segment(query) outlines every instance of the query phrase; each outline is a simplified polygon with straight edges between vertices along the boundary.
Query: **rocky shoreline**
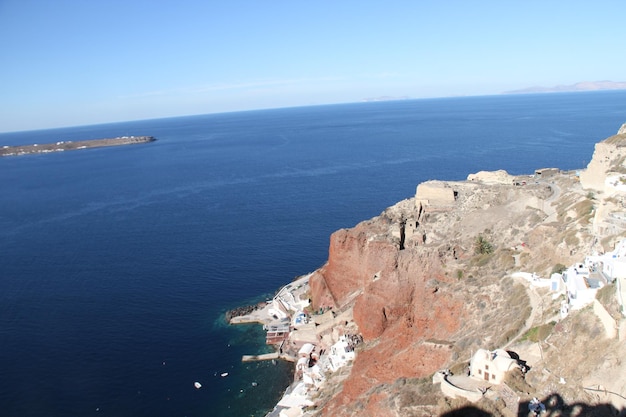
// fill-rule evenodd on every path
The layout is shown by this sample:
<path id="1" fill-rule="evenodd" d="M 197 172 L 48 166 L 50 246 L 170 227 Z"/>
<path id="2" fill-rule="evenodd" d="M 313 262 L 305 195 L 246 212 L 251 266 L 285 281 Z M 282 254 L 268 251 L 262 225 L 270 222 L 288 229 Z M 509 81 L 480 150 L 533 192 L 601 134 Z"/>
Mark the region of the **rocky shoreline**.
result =
<path id="1" fill-rule="evenodd" d="M 96 139 L 77 141 L 59 141 L 54 143 L 8 146 L 4 146 L 0 148 L 0 156 L 19 156 L 23 155 L 47 153 L 76 150 L 103 147 L 129 145 L 155 142 L 156 138 L 152 136 L 123 136 L 123 137 Z"/>
<path id="2" fill-rule="evenodd" d="M 227 323 L 232 324 L 233 319 L 238 317 L 247 316 L 251 314 L 256 311 L 263 309 L 267 304 L 267 302 L 260 302 L 256 304 L 238 307 L 228 311 L 225 314 L 225 319 Z"/>

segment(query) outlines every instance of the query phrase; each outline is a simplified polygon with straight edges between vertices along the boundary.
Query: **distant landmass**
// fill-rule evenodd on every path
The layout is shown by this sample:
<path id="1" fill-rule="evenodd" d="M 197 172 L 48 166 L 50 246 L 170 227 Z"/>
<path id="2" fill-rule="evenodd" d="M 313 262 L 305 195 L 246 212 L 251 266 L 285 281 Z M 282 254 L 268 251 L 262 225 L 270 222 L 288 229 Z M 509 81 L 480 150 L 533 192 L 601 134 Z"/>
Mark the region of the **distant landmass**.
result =
<path id="1" fill-rule="evenodd" d="M 149 136 L 124 136 L 114 138 L 94 139 L 79 141 L 59 141 L 55 143 L 8 146 L 2 146 L 0 149 L 0 157 L 7 156 L 18 156 L 22 155 L 47 153 L 72 150 L 76 150 L 92 148 L 103 147 L 137 144 L 153 142 L 156 138 Z"/>
<path id="2" fill-rule="evenodd" d="M 549 87 L 536 86 L 523 89 L 508 91 L 502 94 L 518 94 L 539 93 L 562 92 L 590 91 L 605 90 L 626 90 L 626 82 L 615 82 L 606 80 L 604 81 L 589 82 L 585 81 L 569 85 L 560 85 Z"/>
<path id="3" fill-rule="evenodd" d="M 378 97 L 371 97 L 362 99 L 362 102 L 374 102 L 385 101 L 406 100 L 411 98 L 408 96 L 380 96 Z"/>

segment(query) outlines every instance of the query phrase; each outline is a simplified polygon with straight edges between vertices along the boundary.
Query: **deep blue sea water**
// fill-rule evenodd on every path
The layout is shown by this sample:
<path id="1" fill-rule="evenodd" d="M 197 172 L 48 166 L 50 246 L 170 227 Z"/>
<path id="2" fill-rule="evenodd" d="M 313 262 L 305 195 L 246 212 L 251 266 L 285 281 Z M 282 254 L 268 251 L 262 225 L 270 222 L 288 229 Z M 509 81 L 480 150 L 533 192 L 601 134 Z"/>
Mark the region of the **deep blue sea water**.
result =
<path id="1" fill-rule="evenodd" d="M 225 326 L 222 314 L 229 308 L 261 300 L 287 282 L 324 264 L 331 232 L 372 217 L 399 200 L 413 196 L 417 184 L 428 179 L 461 180 L 474 171 L 504 169 L 517 175 L 545 167 L 580 168 L 589 163 L 595 143 L 613 134 L 626 120 L 626 91 L 457 98 L 323 106 L 197 116 L 25 132 L 0 134 L 0 146 L 132 135 L 154 135 L 159 141 L 149 144 L 0 159 L 0 416 L 260 416 L 274 405 L 291 378 L 288 364 L 241 364 L 241 355 L 264 352 L 261 326 Z M 194 381 L 202 382 L 202 389 L 194 389 Z"/>

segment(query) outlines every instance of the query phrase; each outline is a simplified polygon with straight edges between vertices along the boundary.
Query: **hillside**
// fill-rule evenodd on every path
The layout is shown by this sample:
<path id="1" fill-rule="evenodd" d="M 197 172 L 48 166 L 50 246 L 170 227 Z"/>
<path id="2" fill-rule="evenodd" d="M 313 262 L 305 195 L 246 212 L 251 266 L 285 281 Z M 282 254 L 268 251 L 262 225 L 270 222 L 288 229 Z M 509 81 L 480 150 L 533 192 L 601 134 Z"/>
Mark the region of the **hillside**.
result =
<path id="1" fill-rule="evenodd" d="M 415 197 L 399 202 L 376 217 L 349 229 L 338 230 L 331 237 L 328 262 L 309 278 L 313 309 L 332 309 L 336 316 L 348 311 L 355 321 L 334 329 L 335 333 L 354 325 L 363 338 L 352 366 L 329 376 L 323 387 L 314 394 L 315 405 L 305 415 L 334 416 L 403 416 L 470 415 L 468 410 L 482 410 L 491 415 L 526 415 L 529 400 L 536 396 L 558 415 L 610 415 L 626 407 L 626 367 L 622 363 L 624 330 L 609 336 L 591 307 L 572 312 L 564 319 L 559 313 L 564 296 L 556 296 L 546 288 L 536 288 L 518 275 L 521 271 L 547 278 L 554 272 L 585 259 L 588 255 L 611 251 L 626 234 L 626 222 L 615 221 L 615 214 L 624 209 L 621 173 L 626 173 L 623 163 L 626 158 L 626 130 L 623 126 L 617 135 L 596 145 L 595 155 L 583 174 L 546 169 L 517 178 L 502 172 L 476 174 L 461 182 L 430 181 L 419 185 Z M 518 355 L 531 368 L 524 377 L 512 373 L 507 376 L 511 395 L 518 397 L 514 407 L 497 395 L 486 395 L 477 403 L 446 397 L 431 377 L 440 369 L 449 369 L 455 374 L 464 374 L 473 353 L 480 349 L 491 349 L 504 348 Z M 602 304 L 612 315 L 617 327 L 623 320 L 615 297 L 616 287 L 612 283 L 601 290 Z M 463 407 L 463 414 L 453 414 Z"/>

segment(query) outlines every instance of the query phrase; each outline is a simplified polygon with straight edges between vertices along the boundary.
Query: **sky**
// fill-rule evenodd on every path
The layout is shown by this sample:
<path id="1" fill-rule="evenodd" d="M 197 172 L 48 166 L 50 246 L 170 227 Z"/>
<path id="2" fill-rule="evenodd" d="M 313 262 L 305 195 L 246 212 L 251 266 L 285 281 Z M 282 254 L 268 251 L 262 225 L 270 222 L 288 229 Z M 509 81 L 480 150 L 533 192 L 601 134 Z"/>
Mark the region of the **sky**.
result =
<path id="1" fill-rule="evenodd" d="M 177 116 L 284 107 L 353 102 L 381 96 L 420 98 L 494 94 L 534 86 L 549 86 L 599 80 L 626 81 L 626 35 L 621 18 L 624 10 L 623 0 L 457 1 L 399 0 L 395 1 L 201 0 L 0 0 L 0 132 L 5 132 Z"/>

